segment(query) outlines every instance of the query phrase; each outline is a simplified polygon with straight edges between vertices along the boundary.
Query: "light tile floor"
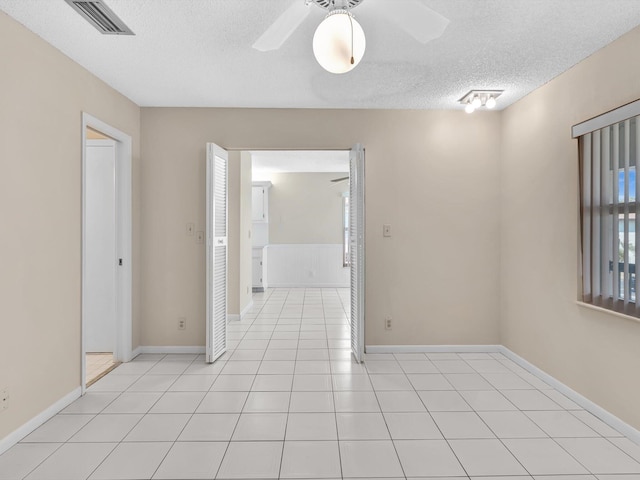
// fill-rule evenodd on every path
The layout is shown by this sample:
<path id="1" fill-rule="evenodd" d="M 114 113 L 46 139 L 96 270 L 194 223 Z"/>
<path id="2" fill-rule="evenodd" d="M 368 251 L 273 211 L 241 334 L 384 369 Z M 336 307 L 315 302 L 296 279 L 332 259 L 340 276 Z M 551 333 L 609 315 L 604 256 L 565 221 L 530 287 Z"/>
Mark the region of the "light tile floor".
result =
<path id="1" fill-rule="evenodd" d="M 437 478 L 448 477 L 516 480 L 640 480 L 640 448 L 553 389 L 500 354 L 435 353 L 429 354 L 367 355 L 364 366 L 352 362 L 349 351 L 348 290 L 324 289 L 276 289 L 255 296 L 255 307 L 245 320 L 229 325 L 230 349 L 217 363 L 208 366 L 199 355 L 143 355 L 119 367 L 91 387 L 88 393 L 0 457 L 0 479 L 214 479 L 250 479 Z"/>

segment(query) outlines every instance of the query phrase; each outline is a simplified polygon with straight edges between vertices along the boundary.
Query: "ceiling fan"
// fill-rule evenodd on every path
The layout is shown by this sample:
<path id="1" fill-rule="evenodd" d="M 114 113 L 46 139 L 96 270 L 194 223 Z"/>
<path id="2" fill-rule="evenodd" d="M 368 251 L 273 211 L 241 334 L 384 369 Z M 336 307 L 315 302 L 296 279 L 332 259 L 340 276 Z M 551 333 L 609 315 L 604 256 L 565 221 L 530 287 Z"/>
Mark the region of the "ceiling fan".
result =
<path id="1" fill-rule="evenodd" d="M 353 69 L 362 58 L 365 48 L 365 37 L 362 28 L 350 11 L 364 3 L 367 9 L 392 22 L 420 43 L 425 44 L 441 36 L 449 23 L 448 19 L 425 5 L 419 0 L 321 0 L 293 0 L 291 4 L 259 38 L 253 45 L 254 49 L 264 52 L 278 50 L 303 22 L 309 14 L 312 4 L 328 11 L 327 15 L 314 34 L 313 45 L 314 54 L 321 66 L 331 73 L 344 73 Z"/>
<path id="2" fill-rule="evenodd" d="M 351 178 L 348 176 L 344 176 L 346 177 L 342 177 L 330 180 L 331 183 L 340 183 L 348 180 Z"/>

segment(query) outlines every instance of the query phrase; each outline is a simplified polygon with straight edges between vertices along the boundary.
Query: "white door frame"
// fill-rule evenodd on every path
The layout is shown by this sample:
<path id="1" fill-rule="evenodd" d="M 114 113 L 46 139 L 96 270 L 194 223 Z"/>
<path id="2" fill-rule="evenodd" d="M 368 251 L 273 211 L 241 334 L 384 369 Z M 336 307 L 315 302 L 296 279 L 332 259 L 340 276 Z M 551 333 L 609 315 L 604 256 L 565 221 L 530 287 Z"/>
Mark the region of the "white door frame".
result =
<path id="1" fill-rule="evenodd" d="M 114 353 L 114 359 L 123 362 L 131 361 L 132 352 L 132 177 L 132 140 L 130 136 L 92 116 L 84 111 L 82 117 L 82 309 L 81 332 L 81 381 L 82 395 L 86 390 L 86 353 L 84 336 L 86 317 L 85 307 L 86 275 L 86 143 L 86 133 L 87 127 L 100 132 L 116 141 L 115 178 L 116 216 L 116 258 L 123 263 L 116 266 L 116 335 Z"/>

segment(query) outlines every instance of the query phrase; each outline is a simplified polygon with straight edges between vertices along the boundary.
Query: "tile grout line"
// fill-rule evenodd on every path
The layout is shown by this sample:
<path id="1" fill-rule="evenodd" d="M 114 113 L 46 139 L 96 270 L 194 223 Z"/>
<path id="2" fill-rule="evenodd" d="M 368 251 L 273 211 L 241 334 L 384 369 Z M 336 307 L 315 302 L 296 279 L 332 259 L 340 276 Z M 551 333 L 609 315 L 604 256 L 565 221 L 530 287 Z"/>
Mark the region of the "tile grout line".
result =
<path id="1" fill-rule="evenodd" d="M 225 459 L 229 450 L 230 445 L 239 423 L 243 412 L 249 397 L 250 391 L 252 385 L 255 380 L 255 375 L 246 397 L 244 402 L 238 413 L 238 418 L 235 423 L 235 424 L 228 441 L 224 452 L 221 458 L 220 463 L 213 478 L 217 478 L 223 465 Z M 265 301 L 259 310 L 255 318 L 253 318 L 249 328 L 245 331 L 241 340 L 238 344 L 234 349 L 234 353 L 246 335 L 254 324 L 259 315 L 266 304 L 266 299 Z M 258 371 L 261 364 L 262 360 L 258 367 Z M 269 295 L 267 299 L 271 296 Z"/>
<path id="2" fill-rule="evenodd" d="M 336 430 L 336 434 L 338 454 L 338 458 L 340 470 L 340 477 L 344 480 L 344 470 L 342 464 L 342 453 L 340 447 L 340 438 L 337 414 L 337 405 L 335 395 L 335 391 L 333 379 L 333 368 L 330 359 L 329 361 L 330 378 L 331 390 L 332 394 L 331 396 L 334 406 L 334 415 Z M 328 333 L 326 321 L 326 316 L 325 318 L 325 332 L 327 336 L 327 346 L 328 348 Z M 330 356 L 329 349 L 327 349 L 329 356 Z M 323 313 L 324 311 L 324 305 L 323 307 Z"/>
<path id="3" fill-rule="evenodd" d="M 381 415 L 387 429 L 387 432 L 395 453 L 402 472 L 405 479 L 407 479 L 407 476 L 404 465 L 403 465 L 394 440 L 392 436 L 383 410 L 379 400 L 377 392 L 373 383 L 371 379 L 371 374 L 365 364 L 366 360 L 366 353 L 362 363 L 368 379 L 372 386 L 372 390 Z"/>
<path id="4" fill-rule="evenodd" d="M 157 473 L 160 468 L 171 451 L 172 451 L 180 436 L 184 431 L 186 427 L 194 416 L 197 410 L 204 400 L 206 393 L 205 393 L 200 400 L 194 410 L 190 415 L 173 442 L 171 442 L 171 446 L 169 448 L 166 452 L 162 459 L 158 464 L 150 478 L 153 478 Z M 195 357 L 173 383 L 168 387 L 170 388 L 183 376 L 190 366 L 194 364 L 198 359 L 200 355 L 196 355 Z M 156 404 L 170 391 L 168 389 L 154 404 L 151 408 L 147 414 L 151 411 Z"/>
<path id="5" fill-rule="evenodd" d="M 509 448 L 503 441 L 503 439 L 498 435 L 478 412 L 470 405 L 467 403 L 463 396 L 458 393 L 472 410 L 472 411 L 488 429 L 492 433 L 494 434 L 496 438 L 500 443 L 515 460 L 532 479 L 533 475 L 520 460 Z M 479 372 L 470 364 L 463 358 L 461 357 L 462 361 L 466 363 L 470 367 L 479 374 L 490 384 L 495 388 L 495 385 L 490 382 Z M 496 388 L 496 391 L 501 395 L 506 398 L 501 392 L 501 390 Z M 517 411 L 521 413 L 523 412 L 518 407 L 514 405 L 518 409 Z M 538 426 L 542 432 L 546 435 L 546 433 Z"/>
<path id="6" fill-rule="evenodd" d="M 159 400 L 161 399 L 163 395 L 160 395 L 158 398 L 140 418 L 127 432 L 120 441 L 116 442 L 114 446 L 104 458 L 96 466 L 86 478 L 89 479 L 100 467 L 113 453 L 124 441 L 124 440 L 142 420 Z M 137 380 L 135 381 L 124 390 L 111 402 L 106 406 L 105 406 L 101 412 L 107 408 L 125 393 L 126 393 L 131 386 L 137 382 Z M 167 355 L 165 354 L 159 359 L 155 362 L 153 366 L 148 369 L 147 372 L 163 360 Z M 147 373 L 145 372 L 139 377 L 141 378 Z"/>

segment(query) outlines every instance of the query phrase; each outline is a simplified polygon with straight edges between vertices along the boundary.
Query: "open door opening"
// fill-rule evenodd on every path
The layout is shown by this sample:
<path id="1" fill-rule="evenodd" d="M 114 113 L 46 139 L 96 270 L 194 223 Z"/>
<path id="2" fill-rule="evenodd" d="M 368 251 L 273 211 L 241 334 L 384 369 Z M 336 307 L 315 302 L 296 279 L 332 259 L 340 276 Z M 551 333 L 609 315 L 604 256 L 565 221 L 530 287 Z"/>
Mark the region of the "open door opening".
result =
<path id="1" fill-rule="evenodd" d="M 132 316 L 131 269 L 131 250 L 132 238 L 131 215 L 131 137 L 87 114 L 83 114 L 82 121 L 82 314 L 81 383 L 82 391 L 118 365 L 131 359 Z"/>
<path id="2" fill-rule="evenodd" d="M 326 201 L 320 201 L 319 211 L 304 210 L 302 200 L 284 200 L 284 189 L 296 192 L 296 188 L 279 186 L 293 180 L 274 177 L 273 182 L 252 176 L 252 157 L 260 151 L 242 151 L 238 158 L 243 165 L 248 161 L 248 167 L 229 165 L 229 153 L 211 142 L 207 145 L 206 198 L 206 219 L 207 225 L 206 248 L 206 361 L 211 364 L 229 349 L 233 349 L 244 341 L 242 333 L 247 327 L 229 320 L 266 321 L 271 324 L 282 323 L 281 328 L 287 330 L 298 315 L 305 322 L 323 324 L 327 331 L 323 333 L 321 325 L 312 325 L 313 332 L 301 332 L 300 339 L 321 349 L 323 339 L 332 348 L 350 350 L 356 362 L 362 362 L 364 355 L 364 149 L 359 145 L 344 153 L 349 175 L 326 173 L 321 188 L 337 199 L 335 220 L 341 224 L 343 245 L 312 243 L 305 237 L 298 236 L 299 242 L 285 241 L 264 242 L 257 247 L 263 251 L 258 263 L 254 261 L 256 245 L 262 238 L 260 227 L 271 230 L 270 223 L 283 237 L 284 223 L 304 214 L 305 233 L 309 236 L 309 219 L 318 221 Z M 228 269 L 228 228 L 227 223 L 229 194 L 240 203 L 239 232 L 247 232 L 249 241 L 244 243 L 239 239 L 239 297 L 246 292 L 248 298 L 235 304 L 240 313 L 228 313 L 227 293 Z M 293 347 L 295 333 L 282 331 L 273 341 L 281 346 Z M 261 339 L 239 348 L 269 349 L 270 339 Z M 326 260 L 318 252 L 332 251 L 337 247 L 334 262 L 328 256 Z M 334 265 L 345 272 L 344 278 L 330 275 Z M 281 211 L 274 207 L 278 202 L 287 204 L 288 209 L 294 204 L 297 211 L 293 213 L 280 204 Z M 267 192 L 273 185 L 274 201 L 267 202 Z M 269 252 L 269 274 L 264 255 L 268 248 Z M 232 168 L 231 189 L 229 193 L 228 172 Z M 341 318 L 336 315 L 341 303 L 344 307 Z M 279 175 L 291 175 L 285 170 L 280 170 Z M 256 288 L 255 278 L 260 280 L 260 289 Z M 268 289 L 265 275 L 271 280 Z M 255 276 L 256 264 L 261 267 Z M 282 151 L 284 157 L 292 151 Z M 345 188 L 341 194 L 336 187 Z M 311 191 L 305 187 L 307 197 Z M 279 152 L 269 151 L 270 156 Z M 276 196 L 279 187 L 282 191 Z"/>
<path id="3" fill-rule="evenodd" d="M 85 253 L 85 306 L 84 339 L 86 355 L 86 383 L 88 387 L 114 368 L 118 363 L 114 358 L 116 335 L 116 200 L 115 182 L 116 141 L 92 129 L 87 129 L 85 173 L 86 186 L 85 195 L 86 224 Z"/>

